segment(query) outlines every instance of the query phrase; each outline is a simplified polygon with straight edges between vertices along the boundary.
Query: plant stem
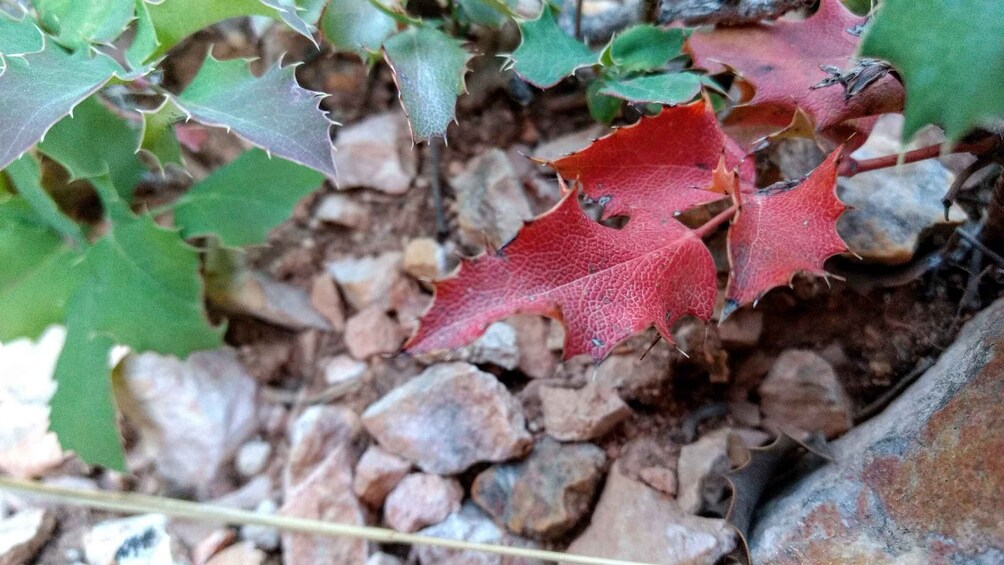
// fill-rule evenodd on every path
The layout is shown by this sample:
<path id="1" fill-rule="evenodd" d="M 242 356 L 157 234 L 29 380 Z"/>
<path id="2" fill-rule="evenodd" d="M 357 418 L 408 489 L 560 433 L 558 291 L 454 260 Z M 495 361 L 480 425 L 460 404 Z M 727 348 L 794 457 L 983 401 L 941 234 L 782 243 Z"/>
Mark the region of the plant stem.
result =
<path id="1" fill-rule="evenodd" d="M 871 159 L 867 159 L 859 161 L 849 157 L 843 160 L 838 169 L 838 176 L 851 177 L 861 173 L 929 159 L 949 154 L 966 152 L 978 155 L 994 150 L 1000 142 L 997 136 L 992 135 L 978 141 L 956 145 L 949 151 L 942 153 L 942 145 L 933 145 L 920 148 L 901 154 L 895 154 Z"/>
<path id="2" fill-rule="evenodd" d="M 733 205 L 715 216 L 710 220 L 698 228 L 693 231 L 698 237 L 703 238 L 712 233 L 722 224 L 726 221 L 732 219 L 738 210 L 738 206 Z"/>
<path id="3" fill-rule="evenodd" d="M 575 21 L 574 34 L 576 39 L 580 41 L 582 40 L 582 19 L 583 15 L 582 13 L 584 0 L 577 0 L 576 5 Z"/>
<path id="4" fill-rule="evenodd" d="M 652 564 L 516 547 L 487 544 L 404 533 L 382 528 L 344 524 L 280 515 L 270 515 L 220 506 L 142 494 L 95 491 L 62 487 L 0 476 L 0 490 L 49 498 L 65 504 L 129 514 L 157 513 L 177 518 L 212 523 L 261 525 L 287 531 L 326 536 L 344 536 L 364 539 L 381 543 L 400 543 L 435 546 L 468 551 L 476 551 L 499 555 L 587 565 L 648 565 Z"/>

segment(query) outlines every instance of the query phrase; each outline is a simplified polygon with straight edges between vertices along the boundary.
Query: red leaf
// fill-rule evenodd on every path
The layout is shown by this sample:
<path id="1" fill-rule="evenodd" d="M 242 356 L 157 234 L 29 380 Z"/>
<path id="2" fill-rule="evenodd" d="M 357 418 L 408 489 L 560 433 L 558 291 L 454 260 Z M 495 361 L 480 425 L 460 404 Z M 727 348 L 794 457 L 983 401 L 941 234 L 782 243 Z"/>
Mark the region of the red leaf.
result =
<path id="1" fill-rule="evenodd" d="M 660 223 L 687 209 L 723 198 L 722 194 L 709 191 L 713 183 L 713 170 L 723 156 L 729 169 L 739 166 L 741 183 L 753 187 L 754 164 L 736 144 L 724 134 L 709 103 L 701 100 L 687 105 L 665 108 L 658 116 L 643 118 L 635 125 L 619 129 L 583 150 L 550 163 L 565 180 L 579 180 L 587 197 L 604 204 L 604 218 L 625 215 L 631 217 L 634 222 L 651 220 Z"/>
<path id="2" fill-rule="evenodd" d="M 860 38 L 848 31 L 862 25 L 867 19 L 851 14 L 838 0 L 822 0 L 816 13 L 805 21 L 782 20 L 748 26 L 718 28 L 709 33 L 695 33 L 689 39 L 687 45 L 696 65 L 715 73 L 734 69 L 756 92 L 745 106 L 737 107 L 727 120 L 731 123 L 760 124 L 776 129 L 784 128 L 790 123 L 796 108 L 801 108 L 813 118 L 817 132 L 840 143 L 846 139 L 837 137 L 848 133 L 831 129 L 848 120 L 902 110 L 904 96 L 901 84 L 891 76 L 884 77 L 850 100 L 845 102 L 843 89 L 837 86 L 813 90 L 809 88 L 828 76 L 819 65 L 828 65 L 844 69 L 849 68 Z"/>
<path id="3" fill-rule="evenodd" d="M 823 264 L 826 259 L 848 249 L 836 230 L 836 221 L 846 208 L 836 195 L 837 163 L 843 149 L 839 147 L 800 184 L 790 189 L 764 189 L 753 192 L 743 192 L 733 195 L 741 207 L 730 228 L 728 236 L 729 259 L 732 269 L 726 293 L 726 304 L 723 318 L 742 305 L 756 301 L 771 288 L 788 283 L 799 271 L 824 276 Z"/>
<path id="4" fill-rule="evenodd" d="M 716 273 L 710 253 L 695 233 L 674 220 L 663 224 L 631 221 L 622 230 L 607 227 L 590 220 L 579 207 L 575 192 L 569 192 L 552 211 L 526 224 L 517 237 L 499 252 L 464 261 L 456 275 L 437 284 L 435 301 L 406 347 L 411 352 L 456 348 L 476 338 L 493 322 L 516 312 L 546 315 L 563 321 L 566 329 L 564 357 L 587 353 L 600 361 L 619 341 L 654 324 L 663 336 L 671 342 L 670 327 L 680 316 L 689 314 L 706 320 L 711 316 L 716 295 Z"/>

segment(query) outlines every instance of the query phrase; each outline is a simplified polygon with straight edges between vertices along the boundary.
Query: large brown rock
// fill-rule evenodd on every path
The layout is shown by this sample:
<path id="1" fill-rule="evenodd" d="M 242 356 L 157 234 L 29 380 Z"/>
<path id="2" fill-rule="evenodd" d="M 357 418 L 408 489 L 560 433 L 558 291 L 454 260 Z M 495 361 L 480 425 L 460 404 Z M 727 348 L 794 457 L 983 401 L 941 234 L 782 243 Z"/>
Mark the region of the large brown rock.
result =
<path id="1" fill-rule="evenodd" d="M 504 152 L 496 147 L 470 160 L 465 171 L 449 181 L 457 196 L 457 216 L 461 241 L 469 247 L 482 249 L 486 241 L 497 249 L 512 239 L 522 226 L 523 221 L 531 219 L 533 215 L 521 181 L 517 172 Z"/>
<path id="2" fill-rule="evenodd" d="M 779 356 L 759 389 L 761 408 L 769 427 L 788 430 L 795 429 L 810 432 L 820 431 L 830 439 L 848 430 L 852 424 L 852 407 L 850 399 L 840 383 L 830 363 L 812 351 L 804 350 L 787 350 Z"/>
<path id="3" fill-rule="evenodd" d="M 475 502 L 514 533 L 535 538 L 552 538 L 561 536 L 572 528 L 588 513 L 603 474 L 606 458 L 604 451 L 592 444 L 562 444 L 549 438 L 545 438 L 536 445 L 532 454 L 525 460 L 519 463 L 495 465 L 479 474 L 472 487 L 472 496 Z"/>
<path id="4" fill-rule="evenodd" d="M 544 386 L 540 389 L 540 393 L 545 429 L 550 436 L 563 441 L 576 441 L 589 440 L 603 436 L 629 417 L 631 413 L 630 409 L 612 388 L 591 382 L 581 389 L 570 389 Z"/>
<path id="5" fill-rule="evenodd" d="M 585 555 L 668 565 L 714 564 L 736 546 L 733 530 L 722 520 L 698 517 L 687 514 L 680 509 L 674 500 L 640 482 L 627 478 L 614 464 L 592 518 L 590 526 L 569 546 L 567 552 Z"/>
<path id="6" fill-rule="evenodd" d="M 495 377 L 465 363 L 445 363 L 431 366 L 418 376 L 392 391 L 368 408 L 363 415 L 363 424 L 384 449 L 414 462 L 425 472 L 447 475 L 461 473 L 476 462 L 499 462 L 524 455 L 531 447 L 531 438 L 525 427 L 525 421 L 520 404 Z"/>
<path id="7" fill-rule="evenodd" d="M 1004 301 L 998 301 L 970 321 L 939 361 L 878 416 L 862 424 L 832 444 L 836 460 L 800 480 L 764 506 L 750 538 L 755 563 L 1000 563 L 1004 557 L 1004 441 L 1000 438 L 1004 425 Z"/>

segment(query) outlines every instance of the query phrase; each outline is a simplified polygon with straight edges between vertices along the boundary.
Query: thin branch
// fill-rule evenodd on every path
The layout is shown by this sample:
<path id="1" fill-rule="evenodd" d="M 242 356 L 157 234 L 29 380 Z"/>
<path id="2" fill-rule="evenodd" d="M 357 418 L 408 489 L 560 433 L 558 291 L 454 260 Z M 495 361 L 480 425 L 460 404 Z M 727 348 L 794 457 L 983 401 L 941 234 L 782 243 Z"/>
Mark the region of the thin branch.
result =
<path id="1" fill-rule="evenodd" d="M 732 219 L 738 210 L 738 206 L 732 204 L 729 208 L 718 214 L 706 223 L 693 231 L 698 237 L 703 238 L 712 233 L 722 224 L 727 221 Z"/>
<path id="2" fill-rule="evenodd" d="M 955 145 L 951 150 L 943 152 L 940 144 L 923 147 L 904 153 L 863 160 L 857 160 L 850 158 L 843 159 L 838 169 L 838 175 L 845 177 L 852 177 L 861 173 L 934 158 L 944 155 L 956 153 L 971 153 L 975 155 L 979 155 L 995 150 L 999 145 L 1001 141 L 998 136 L 992 135 L 975 142 Z"/>
<path id="3" fill-rule="evenodd" d="M 656 565 L 653 564 L 532 549 L 471 542 L 403 533 L 383 528 L 350 525 L 279 515 L 267 515 L 244 510 L 175 499 L 131 493 L 96 491 L 62 487 L 29 481 L 0 477 L 0 489 L 52 499 L 65 504 L 128 514 L 156 513 L 176 518 L 204 522 L 237 525 L 258 525 L 287 531 L 326 536 L 342 536 L 364 539 L 380 543 L 436 546 L 452 549 L 583 565 Z"/>

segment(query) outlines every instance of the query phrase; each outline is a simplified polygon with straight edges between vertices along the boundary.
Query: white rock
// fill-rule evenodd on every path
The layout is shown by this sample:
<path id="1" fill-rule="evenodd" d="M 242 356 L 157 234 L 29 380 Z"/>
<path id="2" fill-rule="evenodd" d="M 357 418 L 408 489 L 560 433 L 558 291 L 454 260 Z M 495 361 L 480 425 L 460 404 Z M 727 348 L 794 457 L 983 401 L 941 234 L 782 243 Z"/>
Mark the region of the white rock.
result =
<path id="1" fill-rule="evenodd" d="M 52 377 L 65 337 L 65 329 L 60 326 L 53 326 L 44 331 L 37 341 L 18 339 L 5 344 L 0 343 L 0 412 L 3 416 L 0 428 L 0 469 L 16 477 L 26 478 L 40 475 L 59 464 L 63 457 L 62 451 L 55 435 L 49 432 L 49 401 L 55 391 L 56 386 Z"/>
<path id="2" fill-rule="evenodd" d="M 468 247 L 484 249 L 485 241 L 497 249 L 514 237 L 525 220 L 531 219 L 533 215 L 521 181 L 517 172 L 504 152 L 497 148 L 491 149 L 469 161 L 464 172 L 449 181 L 457 196 L 457 215 L 460 239 Z"/>
<path id="3" fill-rule="evenodd" d="M 706 435 L 695 442 L 684 446 L 681 450 L 677 468 L 678 486 L 678 503 L 685 512 L 696 514 L 707 506 L 718 503 L 727 492 L 728 485 L 724 474 L 732 468 L 729 456 L 730 442 L 735 441 L 730 429 L 720 429 Z"/>
<path id="4" fill-rule="evenodd" d="M 235 458 L 235 468 L 240 476 L 247 478 L 256 475 L 264 469 L 272 452 L 271 444 L 266 441 L 259 440 L 255 440 L 246 443 L 240 447 Z"/>
<path id="5" fill-rule="evenodd" d="M 314 216 L 319 220 L 357 229 L 365 229 L 369 223 L 369 217 L 367 209 L 345 194 L 329 194 L 323 198 L 315 211 Z"/>
<path id="6" fill-rule="evenodd" d="M 499 528 L 490 517 L 469 501 L 463 505 L 460 510 L 449 515 L 446 520 L 419 531 L 420 535 L 440 538 L 499 545 L 526 547 L 536 547 L 535 542 L 509 534 Z M 424 565 L 539 565 L 539 561 L 520 558 L 502 556 L 480 552 L 455 550 L 432 546 L 416 546 L 419 562 Z"/>
<path id="7" fill-rule="evenodd" d="M 251 524 L 240 527 L 240 537 L 251 542 L 257 547 L 266 551 L 273 551 L 278 549 L 281 540 L 279 531 L 277 529 L 265 526 Z M 273 515 L 278 511 L 278 507 L 276 503 L 270 499 L 261 502 L 255 510 L 256 513 L 267 515 Z"/>
<path id="8" fill-rule="evenodd" d="M 92 565 L 173 565 L 180 562 L 172 555 L 172 541 L 166 530 L 167 518 L 162 515 L 151 514 L 100 522 L 84 534 L 82 541 L 87 562 Z"/>
<path id="9" fill-rule="evenodd" d="M 335 145 L 336 149 L 334 156 L 338 174 L 338 183 L 342 188 L 355 187 L 366 187 L 390 194 L 402 194 L 408 190 L 416 173 L 416 151 L 412 150 L 407 121 L 401 113 L 395 112 L 372 116 L 358 123 L 339 129 Z"/>
<path id="10" fill-rule="evenodd" d="M 490 325 L 485 332 L 473 342 L 465 346 L 449 357 L 454 360 L 463 361 L 473 364 L 490 363 L 507 370 L 513 370 L 519 365 L 520 357 L 516 329 L 504 322 L 497 322 Z"/>
<path id="11" fill-rule="evenodd" d="M 326 384 L 330 386 L 341 385 L 360 381 L 366 374 L 369 368 L 368 364 L 362 361 L 358 361 L 347 355 L 338 355 L 327 362 L 324 368 L 324 376 Z"/>
<path id="12" fill-rule="evenodd" d="M 261 551 L 255 548 L 254 544 L 247 542 L 232 545 L 216 554 L 206 562 L 206 565 L 260 565 L 265 559 L 265 554 Z"/>
<path id="13" fill-rule="evenodd" d="M 402 565 L 401 560 L 394 556 L 383 552 L 376 552 L 370 556 L 365 565 Z"/>
<path id="14" fill-rule="evenodd" d="M 137 450 L 152 458 L 161 476 L 181 486 L 196 489 L 204 487 L 216 476 L 222 466 L 256 427 L 255 410 L 256 383 L 240 363 L 231 348 L 218 350 L 193 353 L 185 362 L 173 357 L 150 353 L 129 356 L 120 363 L 119 378 L 115 380 L 117 397 L 120 409 L 139 432 L 140 440 Z"/>
<path id="15" fill-rule="evenodd" d="M 327 269 L 340 286 L 349 305 L 360 311 L 373 303 L 385 308 L 389 306 L 391 290 L 401 277 L 402 254 L 398 252 L 388 252 L 374 257 L 346 258 L 329 263 Z"/>
<path id="16" fill-rule="evenodd" d="M 0 565 L 16 565 L 30 562 L 45 543 L 55 526 L 55 520 L 48 510 L 34 508 L 23 510 L 5 518 L 0 513 Z"/>
<path id="17" fill-rule="evenodd" d="M 423 527 L 440 522 L 453 512 L 458 511 L 464 494 L 458 480 L 425 473 L 413 473 L 403 478 L 387 497 L 384 507 L 384 519 L 391 528 L 403 532 L 414 532 Z"/>

